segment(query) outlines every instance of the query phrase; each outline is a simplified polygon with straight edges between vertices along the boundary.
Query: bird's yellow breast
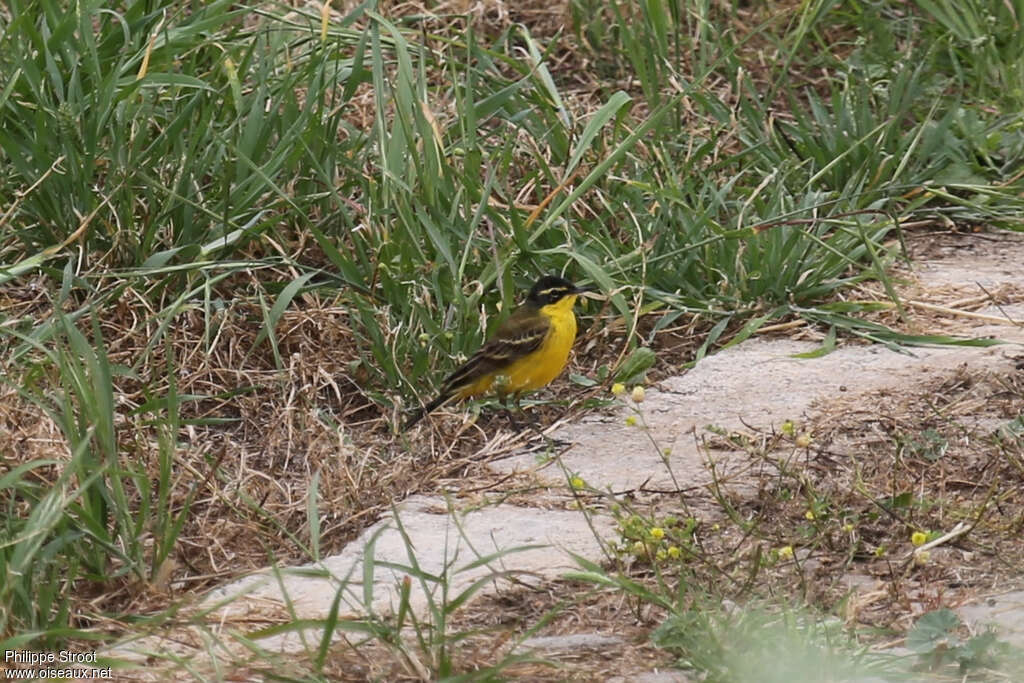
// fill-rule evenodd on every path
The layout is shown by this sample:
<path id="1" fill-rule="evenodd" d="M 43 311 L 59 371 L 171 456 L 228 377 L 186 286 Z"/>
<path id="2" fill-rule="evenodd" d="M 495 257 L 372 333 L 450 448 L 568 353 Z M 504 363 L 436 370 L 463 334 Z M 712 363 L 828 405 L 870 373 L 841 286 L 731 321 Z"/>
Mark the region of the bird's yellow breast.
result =
<path id="1" fill-rule="evenodd" d="M 539 312 L 550 320 L 550 327 L 539 348 L 523 357 L 514 361 L 506 368 L 486 376 L 459 392 L 460 397 L 478 396 L 494 388 L 500 395 L 513 394 L 538 389 L 545 386 L 558 376 L 565 367 L 577 333 L 577 324 L 573 309 L 577 295 L 568 295 L 554 303 L 542 307 Z M 507 382 L 495 384 L 495 379 L 499 376 L 507 377 Z"/>
<path id="2" fill-rule="evenodd" d="M 561 373 L 566 364 L 577 333 L 577 326 L 573 308 L 577 296 L 571 295 L 563 298 L 556 303 L 541 307 L 541 314 L 548 316 L 552 322 L 546 337 L 538 350 L 514 362 L 505 373 L 509 379 L 507 387 L 498 391 L 502 393 L 514 393 L 533 390 L 547 385 Z"/>

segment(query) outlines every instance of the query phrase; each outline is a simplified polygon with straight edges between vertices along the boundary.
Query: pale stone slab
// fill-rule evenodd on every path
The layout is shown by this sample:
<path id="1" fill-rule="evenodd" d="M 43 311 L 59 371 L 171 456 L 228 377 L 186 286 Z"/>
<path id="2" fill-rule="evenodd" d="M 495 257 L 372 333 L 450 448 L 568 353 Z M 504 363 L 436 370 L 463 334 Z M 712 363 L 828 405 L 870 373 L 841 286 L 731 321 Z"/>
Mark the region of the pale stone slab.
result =
<path id="1" fill-rule="evenodd" d="M 800 359 L 792 356 L 816 349 L 817 344 L 780 339 L 753 339 L 705 359 L 684 375 L 670 378 L 647 390 L 644 402 L 638 406 L 648 430 L 625 424 L 634 410 L 625 404 L 606 415 L 592 415 L 558 430 L 552 436 L 573 445 L 559 457 L 562 467 L 581 476 L 591 486 L 619 491 L 644 488 L 666 490 L 706 485 L 712 480 L 707 464 L 709 454 L 718 461 L 720 475 L 741 463 L 743 454 L 719 452 L 702 447 L 702 438 L 713 436 L 708 427 L 730 430 L 777 430 L 785 420 L 804 420 L 818 407 L 839 399 L 871 405 L 879 395 L 921 382 L 934 374 L 951 371 L 962 366 L 978 369 L 1012 368 L 1022 350 L 1015 344 L 986 347 L 919 347 L 902 354 L 879 346 L 846 346 L 820 358 Z M 537 471 L 539 475 L 557 482 L 565 479 L 561 468 L 538 462 L 533 454 L 520 454 L 492 463 L 501 472 Z M 1002 332 L 1017 333 L 1012 327 Z"/>
<path id="2" fill-rule="evenodd" d="M 975 603 L 962 606 L 956 610 L 964 622 L 969 625 L 974 633 L 982 633 L 990 626 L 995 628 L 998 639 L 1008 642 L 1017 647 L 1024 648 L 1024 591 L 1017 590 L 987 597 Z"/>

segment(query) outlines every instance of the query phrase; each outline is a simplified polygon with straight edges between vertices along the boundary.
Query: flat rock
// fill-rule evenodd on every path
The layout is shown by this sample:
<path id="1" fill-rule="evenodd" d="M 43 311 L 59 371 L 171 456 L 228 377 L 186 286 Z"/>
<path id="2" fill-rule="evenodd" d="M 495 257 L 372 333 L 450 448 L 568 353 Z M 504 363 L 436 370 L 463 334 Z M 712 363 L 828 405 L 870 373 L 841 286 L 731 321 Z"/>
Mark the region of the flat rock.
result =
<path id="1" fill-rule="evenodd" d="M 395 614 L 400 601 L 399 587 L 409 578 L 409 606 L 420 617 L 441 600 L 442 583 L 417 576 L 445 576 L 449 601 L 488 575 L 494 575 L 494 585 L 513 579 L 538 583 L 555 579 L 571 569 L 579 569 L 568 553 L 594 558 L 602 556 L 594 531 L 605 536 L 612 534 L 610 520 L 593 518 L 594 532 L 580 512 L 530 508 L 501 504 L 452 513 L 444 499 L 415 495 L 398 506 L 400 527 L 391 515 L 370 527 L 340 553 L 315 564 L 256 573 L 216 589 L 203 600 L 200 609 L 206 611 L 206 629 L 180 629 L 123 644 L 104 654 L 138 660 L 153 652 L 187 654 L 206 649 L 214 634 L 222 643 L 240 645 L 232 635 L 238 630 L 251 631 L 266 625 L 299 619 L 312 620 L 325 619 L 340 592 L 339 619 L 355 619 L 370 614 Z M 258 645 L 266 650 L 282 652 L 315 649 L 319 645 L 320 629 L 312 628 L 258 639 Z M 368 602 L 364 590 L 364 572 L 370 570 L 363 557 L 374 557 Z M 235 654 L 239 652 L 223 652 L 227 658 Z M 483 587 L 480 594 L 495 590 Z"/>
<path id="2" fill-rule="evenodd" d="M 585 651 L 600 651 L 619 648 L 625 644 L 624 639 L 618 636 L 595 633 L 577 633 L 564 635 L 535 637 L 524 640 L 516 649 L 517 652 L 562 653 Z"/>
<path id="3" fill-rule="evenodd" d="M 1024 648 L 1024 591 L 1017 590 L 995 595 L 988 596 L 975 603 L 961 606 L 956 610 L 964 622 L 969 625 L 973 633 L 982 633 L 990 626 L 995 628 L 998 639 L 1008 642 L 1017 647 Z"/>
<path id="4" fill-rule="evenodd" d="M 688 683 L 692 680 L 682 672 L 677 670 L 666 670 L 664 671 L 654 671 L 644 672 L 627 676 L 618 676 L 607 679 L 605 683 Z"/>
<path id="5" fill-rule="evenodd" d="M 961 236 L 954 236 L 945 244 L 932 245 L 927 248 L 929 258 L 914 262 L 913 271 L 924 286 L 933 287 L 950 286 L 967 287 L 980 285 L 989 288 L 1004 284 L 1018 285 L 1022 282 L 1021 265 L 1024 261 L 1024 236 L 1006 230 L 972 238 Z"/>
<path id="6" fill-rule="evenodd" d="M 802 421 L 817 408 L 840 399 L 870 405 L 887 390 L 921 382 L 931 376 L 964 366 L 982 369 L 1013 368 L 1020 346 L 962 347 L 916 347 L 902 354 L 880 346 L 846 346 L 820 358 L 802 359 L 793 356 L 819 348 L 814 343 L 777 339 L 754 339 L 706 358 L 684 375 L 667 379 L 648 391 L 640 407 L 647 429 L 626 425 L 626 418 L 634 413 L 633 406 L 624 404 L 607 415 L 590 415 L 553 433 L 554 437 L 574 444 L 560 456 L 562 465 L 594 487 L 616 491 L 644 488 L 670 491 L 706 485 L 712 481 L 707 458 L 715 458 L 718 475 L 727 474 L 742 464 L 742 454 L 721 452 L 706 444 L 705 439 L 716 436 L 713 430 L 775 430 L 786 420 Z M 538 463 L 531 454 L 520 454 L 492 463 L 501 472 L 534 471 L 557 482 L 565 478 L 560 468 Z"/>

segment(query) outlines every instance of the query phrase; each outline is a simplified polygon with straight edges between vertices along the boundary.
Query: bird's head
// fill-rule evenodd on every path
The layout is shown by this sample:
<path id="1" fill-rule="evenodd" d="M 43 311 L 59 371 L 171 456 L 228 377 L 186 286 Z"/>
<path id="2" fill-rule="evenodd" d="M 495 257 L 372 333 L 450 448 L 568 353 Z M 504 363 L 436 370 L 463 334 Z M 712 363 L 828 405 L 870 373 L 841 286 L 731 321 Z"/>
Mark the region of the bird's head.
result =
<path id="1" fill-rule="evenodd" d="M 558 276 L 548 275 L 540 278 L 530 290 L 527 301 L 535 306 L 542 307 L 555 304 L 569 297 L 574 303 L 576 296 L 591 289 L 578 287 L 571 282 Z"/>

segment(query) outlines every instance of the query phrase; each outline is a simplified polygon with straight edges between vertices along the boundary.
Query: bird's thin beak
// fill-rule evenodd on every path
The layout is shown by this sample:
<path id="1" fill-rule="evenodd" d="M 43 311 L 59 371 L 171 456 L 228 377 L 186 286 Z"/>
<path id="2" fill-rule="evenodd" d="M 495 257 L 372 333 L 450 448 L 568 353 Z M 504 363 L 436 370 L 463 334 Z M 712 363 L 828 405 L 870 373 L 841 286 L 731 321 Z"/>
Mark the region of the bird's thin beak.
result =
<path id="1" fill-rule="evenodd" d="M 595 292 L 596 288 L 592 286 L 576 286 L 573 293 L 580 295 Z"/>

